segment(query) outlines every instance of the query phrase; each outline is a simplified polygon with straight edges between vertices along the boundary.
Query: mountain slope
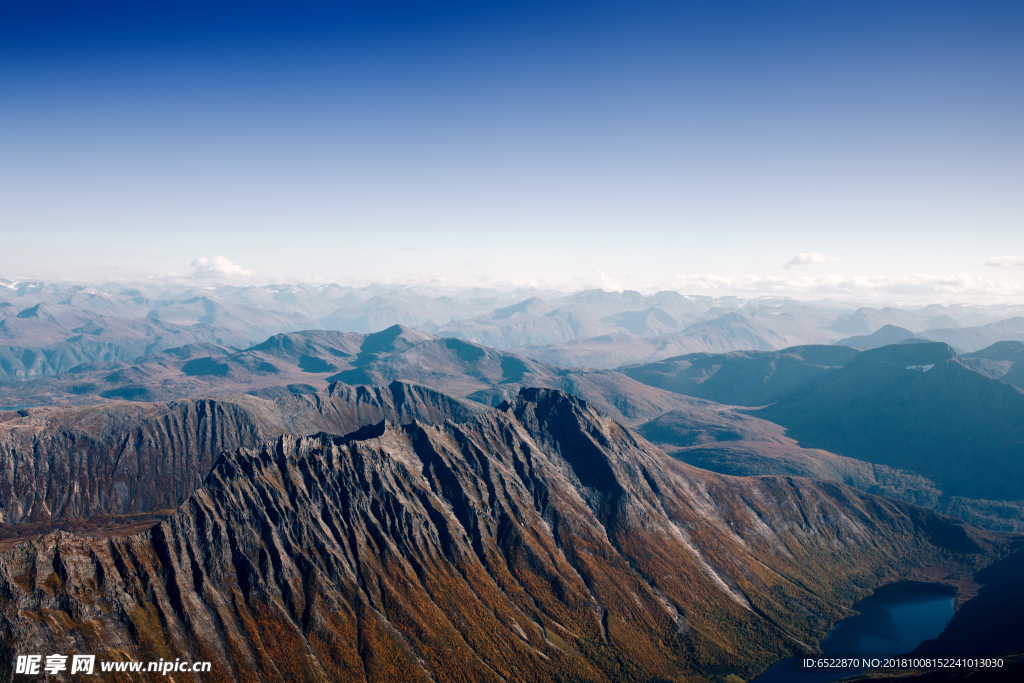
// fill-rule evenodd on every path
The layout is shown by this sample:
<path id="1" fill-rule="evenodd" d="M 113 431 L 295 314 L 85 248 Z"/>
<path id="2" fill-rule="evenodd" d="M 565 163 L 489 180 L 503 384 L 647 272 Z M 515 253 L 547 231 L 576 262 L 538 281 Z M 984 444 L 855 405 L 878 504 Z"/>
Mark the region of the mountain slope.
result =
<path id="1" fill-rule="evenodd" d="M 183 503 L 200 486 L 221 451 L 253 446 L 283 434 L 347 433 L 385 419 L 401 424 L 417 420 L 426 423 L 468 419 L 486 410 L 482 405 L 459 400 L 421 386 L 396 381 L 385 387 L 351 387 L 336 383 L 318 393 L 266 400 L 244 395 L 157 404 L 121 403 L 95 407 L 32 411 L 31 415 L 0 422 L 0 545 L 56 528 L 122 527 L 155 522 Z"/>
<path id="2" fill-rule="evenodd" d="M 781 424 L 801 445 L 924 474 L 950 494 L 982 499 L 1018 500 L 1024 490 L 1024 393 L 1014 387 L 976 373 L 964 365 L 948 346 L 937 342 L 890 346 L 863 352 L 838 371 L 826 374 L 774 404 L 757 411 L 756 416 Z"/>
<path id="3" fill-rule="evenodd" d="M 97 361 L 127 361 L 144 354 L 193 343 L 232 343 L 227 331 L 207 324 L 184 326 L 146 318 L 119 318 L 43 304 L 20 310 L 13 306 L 0 307 L 0 380 L 22 380 L 56 375 L 82 363 Z"/>
<path id="4" fill-rule="evenodd" d="M 683 409 L 694 404 L 693 400 L 641 384 L 617 372 L 563 369 L 453 338 L 444 339 L 432 337 L 396 350 L 385 349 L 377 353 L 360 354 L 351 370 L 343 371 L 328 378 L 352 384 L 378 385 L 402 379 L 433 387 L 450 394 L 491 405 L 513 398 L 522 387 L 544 387 L 562 390 L 589 401 L 601 410 L 627 424 L 635 425 L 675 409 Z"/>
<path id="5" fill-rule="evenodd" d="M 962 355 L 962 359 L 967 366 L 985 376 L 1000 380 L 1024 390 L 1024 361 L 1024 342 L 1018 341 L 1005 341 L 996 343 L 982 350 L 969 354 Z"/>
<path id="6" fill-rule="evenodd" d="M 797 346 L 774 352 L 739 351 L 726 354 L 690 354 L 643 365 L 622 367 L 618 371 L 645 384 L 677 393 L 702 398 L 724 404 L 748 406 L 758 406 L 773 402 L 809 380 L 845 364 L 857 354 L 857 350 L 832 346 Z"/>
<path id="7" fill-rule="evenodd" d="M 868 491 L 919 504 L 993 530 L 1024 531 L 1024 501 L 1021 492 L 1008 487 L 1008 499 L 995 500 L 948 491 L 934 478 L 936 471 L 912 471 L 915 464 L 906 456 L 913 450 L 926 461 L 935 442 L 921 439 L 905 443 L 894 460 L 871 455 L 871 441 L 855 452 L 845 440 L 824 441 L 808 440 L 802 431 L 789 431 L 768 421 L 743 422 L 736 412 L 723 408 L 718 413 L 693 406 L 686 410 L 675 410 L 637 427 L 644 436 L 684 462 L 721 473 L 736 475 L 795 475 L 838 481 Z M 1012 453 L 1013 424 L 998 421 L 976 423 L 954 404 L 936 408 L 933 404 L 958 395 L 964 388 L 951 384 L 921 390 L 929 396 L 902 396 L 899 403 L 884 394 L 885 381 L 850 379 L 864 373 L 864 367 L 833 381 L 827 377 L 852 364 L 860 352 L 846 346 L 806 346 L 774 352 L 736 352 L 728 354 L 693 354 L 620 370 L 642 382 L 668 390 L 733 405 L 761 406 L 780 401 L 782 406 L 810 392 L 813 397 L 793 411 L 824 432 L 836 420 L 842 421 L 855 414 L 868 426 L 852 425 L 851 431 L 868 434 L 877 424 L 875 410 L 898 415 L 907 406 L 926 406 L 918 416 L 903 415 L 923 430 L 936 423 L 946 431 L 938 452 L 973 448 L 971 439 L 987 440 L 994 449 Z M 1015 342 L 1007 342 L 960 359 L 965 365 L 990 377 L 1014 368 Z M 919 374 L 932 358 L 912 358 L 897 370 L 907 371 L 906 365 L 914 363 Z M 771 407 L 749 414 L 769 420 L 779 408 Z M 845 404 L 836 403 L 859 381 L 857 398 L 847 395 Z M 968 437 L 953 435 L 950 426 L 958 422 Z M 892 434 L 877 433 L 878 443 L 893 443 Z M 973 385 L 985 384 L 984 377 L 968 377 Z M 992 449 L 970 453 L 983 458 Z M 956 476 L 955 457 L 948 465 Z M 999 377 L 1004 383 L 1013 378 L 1008 375 Z M 1003 397 L 1014 403 L 1014 393 Z M 993 405 L 979 408 L 990 413 Z"/>
<path id="8" fill-rule="evenodd" d="M 902 343 L 908 340 L 914 340 L 922 338 L 909 330 L 895 325 L 887 324 L 870 334 L 853 336 L 836 341 L 836 345 L 865 349 L 873 349 L 889 345 Z"/>
<path id="9" fill-rule="evenodd" d="M 31 651 L 90 651 L 104 658 L 212 660 L 215 674 L 202 680 L 327 681 L 460 680 L 722 681 L 732 674 L 747 679 L 779 655 L 804 651 L 857 599 L 884 581 L 937 569 L 952 579 L 987 561 L 1003 541 L 933 513 L 835 485 L 780 478 L 737 479 L 704 473 L 671 460 L 579 400 L 548 390 L 529 390 L 509 404 L 462 424 L 392 426 L 385 423 L 346 437 L 289 438 L 224 455 L 203 485 L 176 514 L 149 532 L 124 538 L 90 539 L 58 533 L 0 554 L 0 639 L 7 655 Z"/>

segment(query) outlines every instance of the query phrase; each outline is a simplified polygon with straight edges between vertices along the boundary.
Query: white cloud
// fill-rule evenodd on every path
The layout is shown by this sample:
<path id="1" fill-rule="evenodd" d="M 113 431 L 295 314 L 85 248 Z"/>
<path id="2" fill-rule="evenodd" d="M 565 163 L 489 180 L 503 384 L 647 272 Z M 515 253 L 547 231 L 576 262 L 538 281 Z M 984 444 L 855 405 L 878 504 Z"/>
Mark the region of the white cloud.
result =
<path id="1" fill-rule="evenodd" d="M 852 276 L 834 275 L 816 277 L 804 276 L 786 276 L 764 277 L 755 275 L 732 278 L 707 274 L 680 276 L 672 283 L 673 289 L 708 295 L 749 295 L 816 296 L 843 299 L 871 297 L 886 298 L 895 301 L 934 301 L 938 300 L 981 301 L 1024 296 L 1024 285 L 1010 280 L 981 278 L 966 273 L 939 275 L 919 274 L 889 277 L 857 275 Z"/>
<path id="2" fill-rule="evenodd" d="M 1001 257 L 992 257 L 983 262 L 982 265 L 1007 269 L 1020 269 L 1024 268 L 1024 257 L 1020 256 L 1003 256 Z"/>
<path id="3" fill-rule="evenodd" d="M 601 288 L 607 291 L 613 291 L 620 292 L 624 291 L 624 288 L 620 281 L 609 276 L 600 270 L 594 270 L 598 275 L 598 277 Z"/>
<path id="4" fill-rule="evenodd" d="M 255 273 L 251 270 L 234 263 L 222 256 L 217 256 L 212 259 L 204 258 L 198 258 L 190 264 L 193 269 L 192 277 L 205 279 L 212 278 L 251 278 Z"/>
<path id="5" fill-rule="evenodd" d="M 785 268 L 789 268 L 797 266 L 812 264 L 820 264 L 838 261 L 838 258 L 826 256 L 817 252 L 805 253 L 802 252 L 797 254 L 782 266 Z"/>

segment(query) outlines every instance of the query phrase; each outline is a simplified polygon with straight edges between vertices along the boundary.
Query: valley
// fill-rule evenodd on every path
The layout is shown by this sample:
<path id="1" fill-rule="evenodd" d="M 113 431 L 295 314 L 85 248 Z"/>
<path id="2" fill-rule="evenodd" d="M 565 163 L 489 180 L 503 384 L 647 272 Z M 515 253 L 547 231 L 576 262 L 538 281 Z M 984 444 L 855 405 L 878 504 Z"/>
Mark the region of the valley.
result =
<path id="1" fill-rule="evenodd" d="M 1024 524 L 1023 394 L 1016 381 L 1021 342 L 1011 338 L 971 351 L 932 339 L 955 323 L 970 347 L 1016 328 L 986 321 L 984 311 L 868 309 L 829 312 L 811 306 L 598 292 L 531 298 L 484 312 L 496 299 L 431 303 L 407 294 L 406 305 L 432 311 L 443 323 L 380 326 L 397 312 L 395 294 L 281 289 L 274 314 L 262 318 L 250 287 L 223 299 L 171 300 L 133 319 L 160 299 L 74 292 L 74 305 L 41 300 L 10 326 L 0 404 L 15 408 L 0 413 L 0 648 L 96 651 L 111 659 L 183 658 L 215 662 L 216 680 L 506 680 L 527 674 L 531 680 L 749 680 L 779 658 L 807 653 L 854 604 L 888 583 L 920 580 L 955 592 L 958 610 L 946 631 L 979 630 L 995 596 L 1014 594 L 1001 578 L 1019 555 Z M 342 300 L 366 317 L 345 319 L 333 308 Z M 443 318 L 468 306 L 480 307 L 473 319 Z M 1005 651 L 1024 645 L 988 638 Z M 316 329 L 325 322 L 354 329 Z"/>

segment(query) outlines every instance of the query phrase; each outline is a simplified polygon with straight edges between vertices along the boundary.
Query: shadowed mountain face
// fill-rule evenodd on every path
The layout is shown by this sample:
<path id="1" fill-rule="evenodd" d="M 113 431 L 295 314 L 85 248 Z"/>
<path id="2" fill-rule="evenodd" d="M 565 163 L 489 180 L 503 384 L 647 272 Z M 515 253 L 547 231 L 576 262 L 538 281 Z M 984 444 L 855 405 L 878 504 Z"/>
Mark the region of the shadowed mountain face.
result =
<path id="1" fill-rule="evenodd" d="M 695 354 L 620 370 L 637 380 L 672 391 L 736 405 L 754 406 L 777 403 L 752 414 L 791 428 L 788 432 L 767 421 L 743 422 L 734 411 L 675 410 L 638 427 L 640 432 L 674 456 L 696 466 L 731 475 L 795 475 L 834 480 L 924 506 L 991 529 L 1024 532 L 1024 499 L 1011 483 L 1004 487 L 1008 498 L 992 499 L 997 492 L 986 488 L 980 497 L 971 482 L 980 475 L 993 482 L 1020 467 L 1020 444 L 1015 441 L 1019 423 L 992 417 L 1020 403 L 1021 395 L 992 380 L 1012 381 L 1019 343 L 1007 342 L 959 359 L 979 375 L 960 365 L 961 373 L 929 374 L 927 387 L 921 374 L 935 372 L 927 366 L 957 360 L 947 346 L 915 341 L 918 347 L 898 346 L 866 353 L 867 365 L 861 365 L 859 350 L 841 346 L 810 346 L 763 353 Z M 968 401 L 991 421 L 976 420 L 959 403 L 967 386 L 983 401 Z M 957 467 L 955 453 L 968 453 L 975 463 L 969 468 Z M 803 430 L 804 422 L 823 432 L 825 439 Z M 891 358 L 883 372 L 877 362 L 888 354 Z M 926 439 L 916 435 L 914 430 L 924 431 Z M 871 367 L 882 374 L 871 377 Z"/>
<path id="2" fill-rule="evenodd" d="M 931 478 L 943 491 L 974 498 L 1005 500 L 1019 499 L 1024 488 L 1024 392 L 970 370 L 946 344 L 922 343 L 886 347 L 861 353 L 840 370 L 825 375 L 769 406 L 757 411 L 756 415 L 784 426 L 803 446 L 821 448 L 858 459 L 914 471 Z"/>
<path id="3" fill-rule="evenodd" d="M 760 406 L 773 402 L 810 380 L 844 365 L 858 353 L 855 349 L 832 346 L 793 347 L 776 352 L 736 352 L 725 354 L 690 354 L 648 364 L 621 368 L 622 373 L 645 384 L 677 393 L 706 399 L 725 404 L 748 406 Z"/>
<path id="4" fill-rule="evenodd" d="M 843 456 L 823 450 L 803 447 L 779 425 L 723 408 L 716 410 L 673 411 L 637 427 L 638 432 L 671 456 L 691 465 L 719 473 L 737 476 L 758 476 L 769 475 L 796 476 L 840 482 L 870 493 L 884 495 L 931 509 L 992 530 L 1024 533 L 1024 500 L 997 500 L 977 499 L 950 494 L 929 478 L 913 471 Z"/>
<path id="5" fill-rule="evenodd" d="M 99 539 L 53 534 L 0 554 L 0 634 L 4 653 L 84 651 L 106 658 L 213 660 L 215 672 L 202 680 L 436 680 L 723 680 L 732 673 L 746 680 L 777 656 L 806 650 L 855 600 L 885 581 L 940 572 L 951 580 L 970 572 L 1004 541 L 947 518 L 833 484 L 781 478 L 737 479 L 702 472 L 672 460 L 580 400 L 549 390 L 524 390 L 514 401 L 462 424 L 379 426 L 344 437 L 283 438 L 263 446 L 224 453 L 200 489 L 169 519 L 139 536 Z"/>
<path id="6" fill-rule="evenodd" d="M 1020 389 L 1024 389 L 1024 361 L 1024 346 L 1024 342 L 1014 341 L 1006 341 L 997 343 L 980 351 L 962 356 L 965 365 L 979 373 L 1015 386 Z"/>
<path id="7" fill-rule="evenodd" d="M 220 452 L 258 444 L 283 434 L 346 433 L 386 419 L 401 425 L 417 419 L 425 423 L 467 419 L 486 410 L 482 405 L 459 400 L 421 386 L 396 381 L 385 388 L 350 387 L 337 383 L 319 393 L 266 400 L 244 395 L 157 404 L 120 403 L 95 407 L 33 411 L 33 415 L 0 421 L 0 545 L 53 529 L 100 529 L 107 534 L 134 525 L 150 525 L 183 503 L 200 486 Z"/>

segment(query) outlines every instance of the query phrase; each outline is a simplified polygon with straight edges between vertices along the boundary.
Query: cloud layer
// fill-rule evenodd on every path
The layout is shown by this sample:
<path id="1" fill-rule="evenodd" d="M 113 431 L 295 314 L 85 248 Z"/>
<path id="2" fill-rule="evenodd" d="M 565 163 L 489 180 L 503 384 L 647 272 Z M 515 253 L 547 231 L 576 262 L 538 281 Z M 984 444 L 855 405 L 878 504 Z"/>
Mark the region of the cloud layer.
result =
<path id="1" fill-rule="evenodd" d="M 1008 269 L 1024 269 L 1024 257 L 1020 256 L 1003 256 L 1001 257 L 992 257 L 983 262 L 983 265 L 993 267 Z"/>
<path id="2" fill-rule="evenodd" d="M 821 264 L 838 261 L 838 258 L 826 256 L 818 252 L 804 253 L 802 252 L 797 254 L 782 266 L 785 268 L 790 268 L 803 265 L 816 264 Z"/>
<path id="3" fill-rule="evenodd" d="M 1003 278 L 997 279 L 982 278 L 966 273 L 939 275 L 918 273 L 905 276 L 832 275 L 817 277 L 804 276 L 800 277 L 787 276 L 765 277 L 754 275 L 736 278 L 721 277 L 709 274 L 680 276 L 671 284 L 674 290 L 705 294 L 772 295 L 799 297 L 814 296 L 845 299 L 886 298 L 896 301 L 906 300 L 923 301 L 955 300 L 968 301 L 1000 300 L 1024 296 L 1024 284 Z"/>

